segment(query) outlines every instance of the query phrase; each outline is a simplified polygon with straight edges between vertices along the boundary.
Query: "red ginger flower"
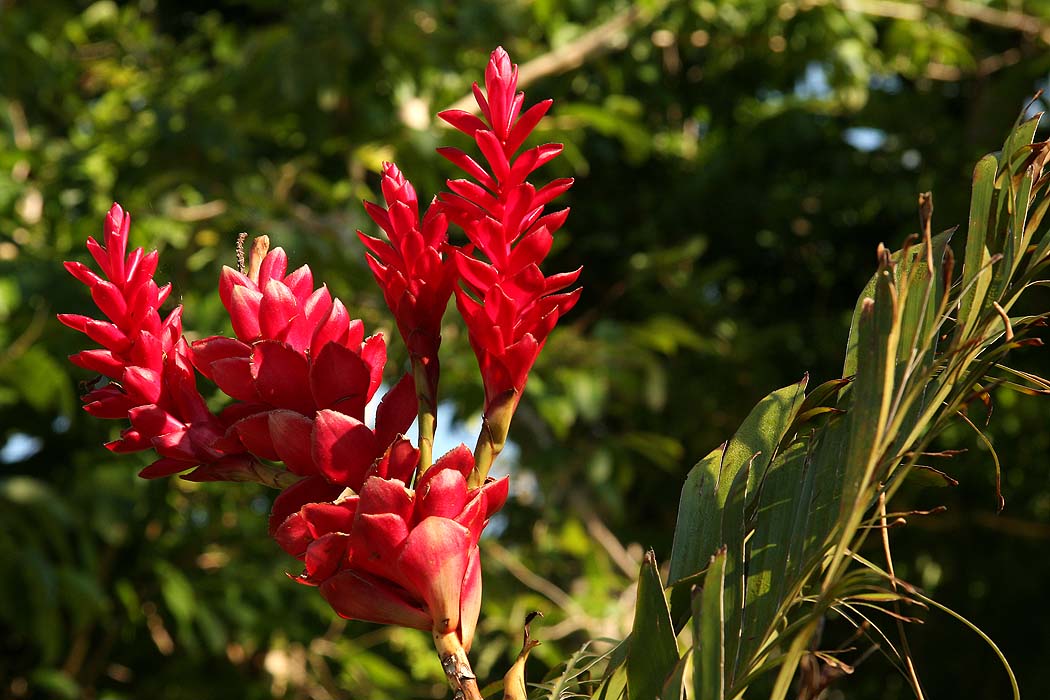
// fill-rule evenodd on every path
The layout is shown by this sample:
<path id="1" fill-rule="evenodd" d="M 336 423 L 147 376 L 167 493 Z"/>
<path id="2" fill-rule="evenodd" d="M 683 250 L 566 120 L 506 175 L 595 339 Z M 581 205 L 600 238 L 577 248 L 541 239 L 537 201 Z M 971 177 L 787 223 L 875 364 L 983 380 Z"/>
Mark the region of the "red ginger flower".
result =
<path id="1" fill-rule="evenodd" d="M 522 392 L 530 369 L 557 320 L 575 304 L 580 290 L 557 294 L 577 280 L 580 271 L 545 277 L 538 266 L 550 251 L 553 232 L 562 226 L 569 211 L 565 209 L 544 215 L 544 206 L 571 186 L 572 179 L 557 179 L 538 190 L 525 179 L 537 168 L 556 157 L 562 150 L 560 143 L 538 146 L 514 155 L 551 105 L 550 99 L 537 104 L 519 116 L 525 93 L 516 93 L 517 69 L 501 47 L 493 52 L 486 71 L 487 100 L 476 83 L 473 89 L 485 121 L 461 111 L 444 111 L 439 116 L 474 139 L 490 167 L 491 174 L 461 150 L 443 147 L 439 152 L 478 181 L 451 180 L 447 183 L 452 192 L 440 198 L 450 219 L 462 227 L 473 244 L 489 261 L 459 253 L 456 258 L 465 287 L 456 289 L 457 303 L 470 331 L 470 339 L 482 369 L 488 406 L 507 392 Z"/>
<path id="2" fill-rule="evenodd" d="M 87 246 L 107 279 L 100 277 L 78 262 L 65 263 L 68 270 L 92 289 L 92 296 L 110 322 L 65 313 L 59 320 L 104 344 L 106 349 L 84 351 L 72 357 L 72 362 L 110 377 L 114 382 L 85 396 L 86 410 L 99 417 L 130 419 L 132 426 L 107 447 L 119 453 L 154 448 L 162 457 L 141 472 L 144 478 L 157 478 L 197 468 L 183 478 L 194 480 L 256 480 L 282 487 L 298 481 L 300 476 L 314 477 L 298 487 L 331 499 L 347 486 L 358 489 L 370 464 L 411 424 L 415 411 L 411 376 L 407 376 L 381 401 L 374 430 L 364 425 L 365 407 L 380 385 L 387 354 L 381 334 L 365 340 L 362 321 L 352 320 L 341 302 L 333 300 L 325 287 L 313 291 L 311 270 L 304 266 L 286 276 L 287 258 L 280 248 L 253 260 L 253 278 L 226 268 L 219 288 L 241 340 L 216 336 L 195 343 L 192 352 L 182 335 L 180 306 L 162 322 L 158 312 L 171 287 L 158 288 L 152 277 L 158 254 L 137 249 L 125 258 L 131 217 L 115 204 L 106 220 L 105 248 L 90 238 Z M 228 395 L 239 400 L 215 417 L 197 390 L 194 366 Z M 258 458 L 285 461 L 289 473 L 263 466 Z"/>
<path id="3" fill-rule="evenodd" d="M 486 435 L 479 444 L 488 439 L 497 454 L 534 362 L 557 321 L 575 305 L 581 290 L 561 291 L 575 282 L 581 270 L 545 277 L 539 267 L 551 248 L 554 232 L 566 221 L 568 209 L 544 214 L 545 205 L 572 186 L 571 178 L 554 180 L 538 190 L 525 178 L 562 152 L 561 144 L 545 144 L 515 154 L 552 104 L 548 99 L 521 113 L 525 93 L 516 92 L 518 72 L 502 47 L 492 52 L 485 76 L 487 98 L 475 83 L 474 94 L 485 120 L 463 111 L 449 109 L 438 116 L 474 139 L 489 166 L 488 171 L 464 152 L 451 147 L 437 150 L 478 182 L 449 180 L 450 194 L 441 195 L 441 204 L 450 219 L 463 228 L 471 243 L 487 260 L 458 251 L 456 261 L 464 285 L 456 289 L 457 305 L 467 324 L 470 341 L 480 365 L 486 396 Z M 483 475 L 489 465 L 481 464 Z"/>
<path id="4" fill-rule="evenodd" d="M 357 232 L 369 253 L 367 260 L 393 314 L 410 354 L 436 363 L 440 341 L 441 321 L 454 287 L 457 275 L 448 242 L 446 218 L 438 206 L 431 206 L 420 221 L 419 205 L 415 189 L 394 164 L 384 163 L 381 185 L 387 209 L 369 202 L 364 203 L 369 216 L 387 235 L 389 243 Z"/>
<path id="5" fill-rule="evenodd" d="M 387 235 L 389 243 L 357 232 L 368 253 L 366 259 L 394 316 L 410 355 L 418 403 L 421 469 L 429 468 L 432 459 L 432 445 L 436 426 L 439 371 L 438 351 L 440 344 L 441 322 L 457 278 L 456 266 L 447 239 L 447 222 L 439 207 L 432 205 L 420 221 L 417 193 L 394 164 L 384 162 L 381 186 L 387 209 L 365 201 L 366 212 Z"/>
<path id="6" fill-rule="evenodd" d="M 73 363 L 113 380 L 108 384 L 84 395 L 85 411 L 99 418 L 130 419 L 131 427 L 123 431 L 120 439 L 106 445 L 116 453 L 155 449 L 162 458 L 140 472 L 144 478 L 157 478 L 197 467 L 197 476 L 209 473 L 233 480 L 258 480 L 263 477 L 258 465 L 237 441 L 226 437 L 226 425 L 209 411 L 197 389 L 188 346 L 182 336 L 180 305 L 162 320 L 158 310 L 170 293 L 170 284 L 159 288 L 153 278 L 158 259 L 157 250 L 146 254 L 141 247 L 127 253 L 131 216 L 114 203 L 105 220 L 103 245 L 90 236 L 86 246 L 102 272 L 101 277 L 80 262 L 65 262 L 66 270 L 90 288 L 93 300 L 109 321 L 72 314 L 59 314 L 59 321 L 103 345 L 103 349 L 85 350 L 70 357 Z"/>
<path id="7" fill-rule="evenodd" d="M 351 491 L 329 503 L 304 501 L 297 508 L 275 509 L 270 523 L 275 538 L 286 551 L 304 562 L 305 572 L 295 580 L 319 587 L 321 594 L 342 617 L 429 630 L 437 635 L 456 634 L 465 649 L 469 650 L 481 604 L 481 576 L 478 543 L 483 528 L 508 497 L 508 479 L 490 480 L 480 488 L 468 489 L 466 479 L 475 465 L 470 451 L 463 445 L 445 455 L 420 477 L 413 490 L 406 487 L 418 460 L 418 451 L 406 440 L 399 440 L 373 465 L 358 494 Z"/>
<path id="8" fill-rule="evenodd" d="M 292 473 L 309 478 L 294 487 L 325 499 L 333 498 L 345 488 L 359 488 L 371 463 L 412 423 L 416 410 L 412 377 L 407 375 L 385 395 L 377 410 L 375 430 L 365 425 L 365 408 L 380 386 L 386 359 L 386 345 L 381 333 L 364 339 L 363 322 L 351 318 L 341 301 L 332 298 L 325 285 L 315 290 L 311 271 L 306 265 L 287 275 L 287 255 L 278 247 L 259 260 L 253 255 L 251 276 L 225 267 L 220 280 L 220 296 L 230 313 L 237 339 L 215 336 L 193 343 L 193 362 L 200 371 L 228 395 L 242 402 L 228 407 L 222 416 L 230 422 L 231 430 L 252 453 L 265 459 L 283 461 Z"/>

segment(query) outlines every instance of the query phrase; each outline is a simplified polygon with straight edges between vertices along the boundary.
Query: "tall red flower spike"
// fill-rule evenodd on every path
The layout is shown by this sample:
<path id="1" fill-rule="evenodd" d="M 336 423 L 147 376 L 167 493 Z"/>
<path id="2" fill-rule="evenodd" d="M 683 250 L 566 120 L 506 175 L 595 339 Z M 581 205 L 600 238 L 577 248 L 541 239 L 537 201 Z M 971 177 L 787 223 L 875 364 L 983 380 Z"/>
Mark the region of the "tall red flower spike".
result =
<path id="1" fill-rule="evenodd" d="M 392 163 L 384 163 L 381 184 L 386 208 L 369 202 L 363 203 L 369 216 L 386 233 L 389 243 L 357 232 L 368 252 L 367 261 L 395 318 L 399 331 L 407 346 L 414 370 L 420 418 L 420 445 L 423 469 L 430 465 L 433 436 L 435 428 L 439 372 L 438 351 L 441 339 L 441 322 L 458 275 L 447 233 L 447 221 L 439 206 L 431 205 L 421 220 L 417 195 L 412 185 Z"/>
<path id="2" fill-rule="evenodd" d="M 474 139 L 488 166 L 488 170 L 456 147 L 437 150 L 475 180 L 449 180 L 450 193 L 441 195 L 441 203 L 450 220 L 462 227 L 475 250 L 474 256 L 459 252 L 456 259 L 464 285 L 456 289 L 457 305 L 467 324 L 470 341 L 479 362 L 486 394 L 485 422 L 476 453 L 478 470 L 471 479 L 472 486 L 482 482 L 492 461 L 504 445 L 511 420 L 534 362 L 559 318 L 569 311 L 577 301 L 581 290 L 562 291 L 575 282 L 581 270 L 545 277 L 538 267 L 551 249 L 553 233 L 563 225 L 569 209 L 544 214 L 545 206 L 572 186 L 572 179 L 557 179 L 537 189 L 526 178 L 562 151 L 561 144 L 545 144 L 516 153 L 551 106 L 548 99 L 521 113 L 525 93 L 516 92 L 518 71 L 502 48 L 494 50 L 485 73 L 486 94 L 474 83 L 474 94 L 484 119 L 456 109 L 439 113 L 440 118 Z"/>
<path id="3" fill-rule="evenodd" d="M 366 201 L 364 205 L 370 217 L 387 235 L 389 243 L 357 232 L 368 252 L 367 260 L 393 314 L 410 353 L 420 357 L 436 360 L 440 342 L 441 320 L 455 285 L 457 274 L 448 243 L 446 216 L 435 206 L 431 206 L 420 220 L 418 197 L 412 185 L 393 163 L 384 163 L 381 184 L 386 208 Z"/>
<path id="4" fill-rule="evenodd" d="M 466 479 L 475 465 L 470 451 L 463 445 L 445 455 L 420 477 L 413 490 L 407 486 L 418 461 L 418 451 L 406 440 L 397 441 L 371 468 L 359 493 L 350 492 L 329 502 L 308 502 L 276 524 L 272 523 L 275 538 L 287 552 L 303 561 L 306 569 L 296 580 L 316 587 L 342 617 L 430 630 L 436 636 L 454 636 L 465 651 L 470 648 L 481 604 L 481 575 L 478 542 L 483 528 L 508 497 L 508 479 L 490 480 L 480 488 L 468 489 Z"/>
<path id="5" fill-rule="evenodd" d="M 127 253 L 131 216 L 114 203 L 105 220 L 103 245 L 89 236 L 86 246 L 102 272 L 101 277 L 80 262 L 65 262 L 66 270 L 90 288 L 93 300 L 108 321 L 75 314 L 61 314 L 57 317 L 64 324 L 87 335 L 104 348 L 83 351 L 70 357 L 72 363 L 111 379 L 109 383 L 84 395 L 85 410 L 96 418 L 129 419 L 132 426 L 122 432 L 121 438 L 106 445 L 116 453 L 155 449 L 161 458 L 141 471 L 143 478 L 156 478 L 196 468 L 195 474 L 215 479 L 260 481 L 275 484 L 281 477 L 252 457 L 236 438 L 227 437 L 227 425 L 210 411 L 197 389 L 188 346 L 182 334 L 180 305 L 162 320 L 158 311 L 170 293 L 170 284 L 159 288 L 153 278 L 158 263 L 158 251 L 145 252 L 141 247 Z"/>
<path id="6" fill-rule="evenodd" d="M 237 339 L 217 336 L 193 343 L 192 351 L 182 336 L 180 306 L 161 322 L 158 309 L 171 287 L 159 289 L 151 277 L 157 265 L 157 252 L 146 255 L 138 248 L 125 258 L 130 218 L 115 204 L 106 221 L 105 248 L 90 238 L 87 246 L 108 279 L 103 279 L 78 262 L 65 263 L 68 270 L 91 287 L 93 297 L 110 322 L 63 314 L 59 319 L 104 344 L 107 349 L 82 351 L 71 358 L 77 365 L 103 373 L 115 381 L 84 396 L 87 411 L 99 417 L 130 418 L 132 425 L 109 449 L 121 452 L 153 448 L 163 457 L 140 473 L 147 479 L 193 470 L 182 478 L 195 481 L 252 480 L 280 487 L 296 484 L 298 493 L 310 490 L 322 498 L 332 498 L 347 487 L 359 488 L 369 465 L 409 426 L 415 414 L 412 379 L 408 374 L 381 401 L 374 430 L 364 424 L 365 407 L 380 387 L 387 354 L 381 334 L 365 339 L 362 321 L 352 319 L 339 299 L 333 300 L 325 287 L 314 290 L 311 271 L 306 265 L 286 275 L 287 257 L 279 247 L 267 254 L 268 240 L 258 239 L 248 275 L 225 268 L 219 294 L 230 312 Z M 217 416 L 210 412 L 197 389 L 194 367 L 236 401 Z M 266 466 L 261 460 L 284 461 L 288 472 Z"/>

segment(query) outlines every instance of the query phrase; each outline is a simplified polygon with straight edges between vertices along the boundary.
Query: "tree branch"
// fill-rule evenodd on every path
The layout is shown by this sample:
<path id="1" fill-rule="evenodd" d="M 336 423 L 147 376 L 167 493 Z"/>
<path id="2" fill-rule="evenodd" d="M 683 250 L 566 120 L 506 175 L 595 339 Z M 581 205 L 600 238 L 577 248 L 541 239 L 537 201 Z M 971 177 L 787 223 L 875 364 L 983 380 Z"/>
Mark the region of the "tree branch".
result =
<path id="1" fill-rule="evenodd" d="M 563 73 L 578 67 L 593 54 L 614 46 L 620 34 L 643 18 L 643 13 L 636 5 L 632 4 L 601 24 L 589 30 L 571 42 L 539 56 L 521 65 L 519 69 L 518 87 L 523 88 L 535 81 L 547 76 Z M 478 106 L 472 94 L 468 94 L 451 105 L 448 109 L 465 111 L 477 114 L 479 110 Z M 656 11 L 644 13 L 645 20 L 651 17 Z"/>

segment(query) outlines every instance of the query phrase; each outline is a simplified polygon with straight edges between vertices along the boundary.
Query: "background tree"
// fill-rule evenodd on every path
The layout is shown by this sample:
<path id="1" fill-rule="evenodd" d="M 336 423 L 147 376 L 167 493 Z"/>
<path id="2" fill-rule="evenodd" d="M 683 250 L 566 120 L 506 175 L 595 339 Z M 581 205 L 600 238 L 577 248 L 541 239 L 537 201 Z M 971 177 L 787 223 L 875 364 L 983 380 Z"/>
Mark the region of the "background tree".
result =
<path id="1" fill-rule="evenodd" d="M 425 636 L 343 622 L 280 575 L 290 567 L 265 535 L 270 492 L 136 481 L 133 466 L 101 450 L 111 427 L 85 420 L 76 405 L 78 373 L 64 361 L 80 341 L 52 320 L 56 311 L 85 311 L 88 302 L 60 267 L 118 197 L 135 216 L 137 243 L 162 243 L 164 270 L 199 328 L 218 328 L 224 313 L 213 292 L 220 264 L 232 262 L 236 232 L 265 233 L 329 283 L 372 328 L 391 327 L 353 231 L 376 233 L 358 201 L 376 198 L 381 161 L 395 157 L 427 198 L 455 171 L 436 156 L 431 114 L 466 97 L 492 46 L 503 43 L 519 61 L 530 93 L 559 98 L 545 137 L 569 146 L 548 174 L 578 178 L 567 199 L 574 212 L 556 239 L 554 270 L 586 265 L 583 299 L 549 343 L 519 411 L 514 489 L 498 541 L 485 540 L 486 592 L 475 670 L 496 678 L 516 652 L 521 617 L 531 608 L 546 612 L 530 674 L 537 680 L 590 637 L 626 634 L 642 545 L 668 559 L 678 492 L 689 466 L 728 437 L 757 399 L 809 371 L 815 382 L 837 377 L 854 298 L 872 270 L 879 240 L 894 248 L 917 227 L 916 192 L 936 192 L 935 229 L 966 222 L 972 164 L 994 146 L 1050 70 L 1050 10 L 1043 3 L 957 0 L 933 7 L 907 2 L 510 2 L 73 2 L 9 0 L 0 4 L 0 457 L 0 581 L 7 604 L 0 613 L 0 693 L 14 697 L 426 697 L 445 693 Z M 950 511 L 894 532 L 898 572 L 968 615 L 1000 643 L 1030 697 L 1050 692 L 1042 664 L 1050 649 L 1032 625 L 1043 617 L 1050 493 L 1043 462 L 1050 446 L 1043 406 L 996 392 L 990 430 L 1002 461 L 1006 511 L 997 516 L 989 457 L 965 425 L 945 435 L 946 447 L 971 449 L 946 467 L 961 484 L 951 489 L 912 488 L 903 496 L 919 508 L 946 503 Z M 1002 688 L 983 644 L 933 613 L 931 623 L 909 634 L 922 678 L 935 694 L 999 698 Z M 449 400 L 464 421 L 478 412 L 483 396 L 461 326 L 444 328 L 447 385 L 464 387 Z M 848 682 L 858 697 L 899 697 L 906 685 L 875 655 Z M 1031 351 L 1022 360 L 1046 368 L 1046 352 Z M 439 141 L 467 146 L 451 129 Z"/>

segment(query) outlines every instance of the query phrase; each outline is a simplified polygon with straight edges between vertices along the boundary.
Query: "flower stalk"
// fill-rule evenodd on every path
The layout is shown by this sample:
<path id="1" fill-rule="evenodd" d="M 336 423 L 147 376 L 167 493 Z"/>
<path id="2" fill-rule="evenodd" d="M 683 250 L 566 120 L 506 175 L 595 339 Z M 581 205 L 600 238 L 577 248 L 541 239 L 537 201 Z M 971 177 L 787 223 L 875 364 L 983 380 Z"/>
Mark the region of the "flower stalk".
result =
<path id="1" fill-rule="evenodd" d="M 418 447 L 420 454 L 420 459 L 416 479 L 421 476 L 433 465 L 433 445 L 436 432 L 437 416 L 437 408 L 434 391 L 429 380 L 431 373 L 425 358 L 413 354 L 411 361 L 418 405 Z"/>
<path id="2" fill-rule="evenodd" d="M 456 700 L 483 700 L 477 680 L 462 644 L 455 633 L 442 633 L 435 631 L 433 635 L 434 643 L 444 672 Z"/>
<path id="3" fill-rule="evenodd" d="M 510 390 L 491 401 L 482 419 L 482 425 L 474 452 L 475 466 L 468 480 L 468 484 L 474 487 L 484 483 L 495 460 L 505 447 L 508 438 L 510 425 L 517 406 L 519 396 L 517 390 Z"/>

